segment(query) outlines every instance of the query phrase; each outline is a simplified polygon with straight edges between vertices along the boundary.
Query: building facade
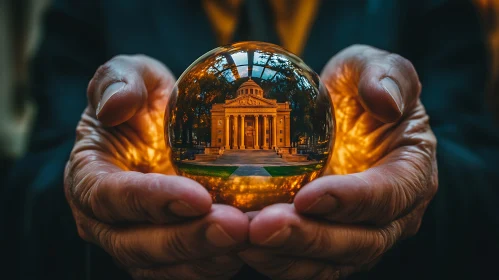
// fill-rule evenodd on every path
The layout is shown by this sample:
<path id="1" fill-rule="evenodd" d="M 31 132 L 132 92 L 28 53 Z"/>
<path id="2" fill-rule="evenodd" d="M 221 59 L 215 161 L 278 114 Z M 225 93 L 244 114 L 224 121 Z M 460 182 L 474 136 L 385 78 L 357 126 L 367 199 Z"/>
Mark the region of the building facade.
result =
<path id="1" fill-rule="evenodd" d="M 274 99 L 270 99 L 264 98 L 264 90 L 254 81 L 249 79 L 238 88 L 236 98 L 227 100 L 223 103 L 213 104 L 211 111 L 211 147 L 223 147 L 226 149 L 275 149 L 281 147 L 290 147 L 290 114 L 291 110 L 288 102 L 283 103 L 279 103 Z"/>

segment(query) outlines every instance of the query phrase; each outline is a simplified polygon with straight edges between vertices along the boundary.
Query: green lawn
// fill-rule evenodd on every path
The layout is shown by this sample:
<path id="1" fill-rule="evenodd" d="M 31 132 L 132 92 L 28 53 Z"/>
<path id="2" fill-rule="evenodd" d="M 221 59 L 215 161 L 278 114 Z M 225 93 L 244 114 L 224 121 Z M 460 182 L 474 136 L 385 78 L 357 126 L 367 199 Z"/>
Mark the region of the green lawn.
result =
<path id="1" fill-rule="evenodd" d="M 290 176 L 299 175 L 311 172 L 318 170 L 322 168 L 323 164 L 311 164 L 313 165 L 293 166 L 272 166 L 264 167 L 270 174 L 270 175 L 274 177 L 279 176 Z"/>
<path id="2" fill-rule="evenodd" d="M 181 163 L 177 163 L 178 168 L 182 171 L 191 175 L 206 176 L 222 177 L 222 178 L 226 179 L 239 167 L 235 166 L 212 166 L 196 165 L 184 163 L 179 162 Z"/>

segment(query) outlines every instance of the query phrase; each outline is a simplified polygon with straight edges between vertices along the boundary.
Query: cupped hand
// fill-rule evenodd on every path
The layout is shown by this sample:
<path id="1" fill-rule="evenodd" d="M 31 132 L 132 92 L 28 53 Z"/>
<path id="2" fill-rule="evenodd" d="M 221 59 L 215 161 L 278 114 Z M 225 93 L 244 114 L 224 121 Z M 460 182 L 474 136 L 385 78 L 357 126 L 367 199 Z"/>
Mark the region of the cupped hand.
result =
<path id="1" fill-rule="evenodd" d="M 243 260 L 259 271 L 271 277 L 281 279 L 337 279 L 371 267 L 398 241 L 417 234 L 425 209 L 437 190 L 436 139 L 429 126 L 429 119 L 419 98 L 421 87 L 416 71 L 410 62 L 400 56 L 366 46 L 354 46 L 344 50 L 330 60 L 321 76 L 333 100 L 337 125 L 335 149 L 324 176 L 313 181 L 299 191 L 292 204 L 281 204 L 267 207 L 253 217 L 249 227 L 249 239 L 254 246 L 240 253 Z"/>
<path id="2" fill-rule="evenodd" d="M 105 250 L 136 279 L 189 279 L 226 278 L 236 273 L 242 264 L 233 251 L 246 241 L 248 230 L 248 218 L 240 211 L 232 207 L 213 204 L 209 193 L 195 181 L 176 175 L 170 161 L 170 150 L 166 147 L 164 139 L 164 114 L 175 80 L 167 68 L 158 61 L 140 56 L 117 56 L 98 69 L 88 86 L 88 105 L 77 128 L 77 138 L 65 171 L 65 193 L 74 215 L 80 236 L 85 240 L 97 244 Z"/>

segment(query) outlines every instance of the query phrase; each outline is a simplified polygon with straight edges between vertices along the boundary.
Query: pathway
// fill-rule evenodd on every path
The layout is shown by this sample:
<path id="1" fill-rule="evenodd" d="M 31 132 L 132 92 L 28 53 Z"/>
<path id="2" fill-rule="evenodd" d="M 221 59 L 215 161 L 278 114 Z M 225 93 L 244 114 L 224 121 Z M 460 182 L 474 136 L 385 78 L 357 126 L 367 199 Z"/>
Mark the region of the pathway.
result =
<path id="1" fill-rule="evenodd" d="M 230 176 L 230 177 L 247 176 L 271 176 L 265 168 L 257 166 L 239 166 Z"/>

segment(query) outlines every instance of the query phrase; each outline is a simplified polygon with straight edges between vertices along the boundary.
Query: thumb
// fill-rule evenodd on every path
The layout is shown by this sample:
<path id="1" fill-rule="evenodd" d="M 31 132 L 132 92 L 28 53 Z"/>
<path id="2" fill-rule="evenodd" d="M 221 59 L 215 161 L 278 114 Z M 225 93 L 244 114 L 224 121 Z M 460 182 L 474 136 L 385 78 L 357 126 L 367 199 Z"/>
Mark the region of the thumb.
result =
<path id="1" fill-rule="evenodd" d="M 359 100 L 365 110 L 377 119 L 385 123 L 396 122 L 410 107 L 415 105 L 421 91 L 421 85 L 416 71 L 411 62 L 399 55 L 380 50 L 369 46 L 357 45 L 348 48 L 342 51 L 335 56 L 328 62 L 321 75 L 331 94 L 348 95 Z M 350 83 L 344 83 L 345 79 Z"/>
<path id="2" fill-rule="evenodd" d="M 98 69 L 88 85 L 87 94 L 90 105 L 95 111 L 95 115 L 104 125 L 113 126 L 123 123 L 133 117 L 147 102 L 151 97 L 148 95 L 157 87 L 174 83 L 174 78 L 170 71 L 160 62 L 148 57 L 142 55 L 128 56 L 121 55 L 115 57 L 98 68 Z"/>

